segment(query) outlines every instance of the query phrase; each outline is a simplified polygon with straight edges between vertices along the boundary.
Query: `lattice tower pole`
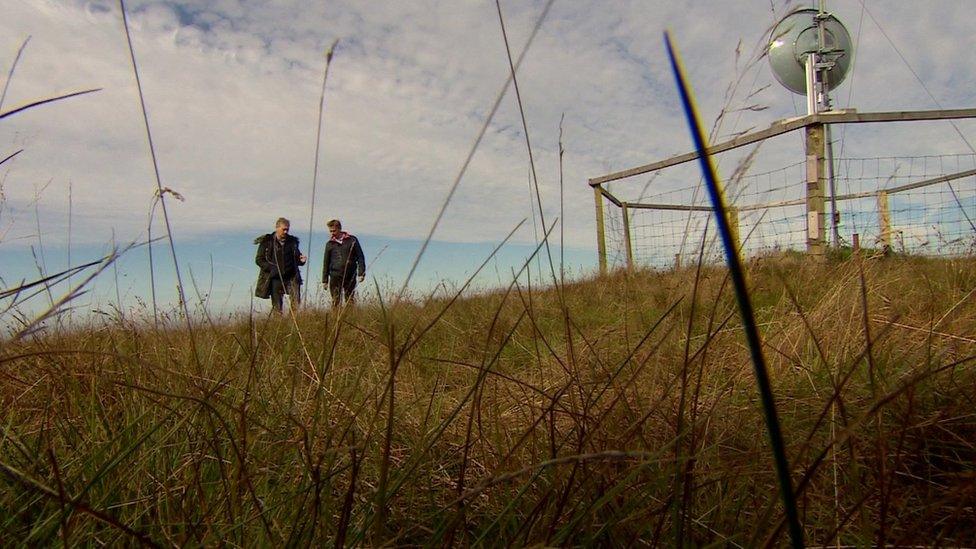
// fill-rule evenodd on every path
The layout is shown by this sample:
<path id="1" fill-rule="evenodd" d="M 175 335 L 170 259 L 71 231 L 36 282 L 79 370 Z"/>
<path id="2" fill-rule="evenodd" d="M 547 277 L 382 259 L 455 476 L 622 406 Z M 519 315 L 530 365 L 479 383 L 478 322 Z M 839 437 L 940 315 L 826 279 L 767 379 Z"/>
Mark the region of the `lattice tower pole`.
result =
<path id="1" fill-rule="evenodd" d="M 833 67 L 832 57 L 820 54 L 826 49 L 826 40 L 824 23 L 827 17 L 826 4 L 825 0 L 820 0 L 817 19 L 818 37 L 818 44 L 817 61 L 819 65 L 819 75 L 820 99 L 817 105 L 817 110 L 830 110 L 831 104 L 828 81 L 829 72 Z M 840 246 L 839 227 L 839 213 L 837 207 L 833 163 L 833 150 L 829 125 L 824 125 L 827 166 L 827 180 L 829 184 L 831 207 L 831 213 L 832 243 L 835 248 Z"/>
<path id="2" fill-rule="evenodd" d="M 825 175 L 825 142 L 826 132 L 824 124 L 818 123 L 806 127 L 806 159 L 807 251 L 815 259 L 822 260 L 824 256 L 825 240 L 825 194 L 824 189 Z M 826 15 L 825 0 L 820 0 L 817 19 L 818 47 L 817 52 L 808 54 L 806 66 L 807 78 L 807 94 L 808 114 L 812 115 L 827 109 L 829 105 L 827 78 L 827 70 L 830 64 L 824 62 L 822 53 L 825 49 L 824 22 Z"/>

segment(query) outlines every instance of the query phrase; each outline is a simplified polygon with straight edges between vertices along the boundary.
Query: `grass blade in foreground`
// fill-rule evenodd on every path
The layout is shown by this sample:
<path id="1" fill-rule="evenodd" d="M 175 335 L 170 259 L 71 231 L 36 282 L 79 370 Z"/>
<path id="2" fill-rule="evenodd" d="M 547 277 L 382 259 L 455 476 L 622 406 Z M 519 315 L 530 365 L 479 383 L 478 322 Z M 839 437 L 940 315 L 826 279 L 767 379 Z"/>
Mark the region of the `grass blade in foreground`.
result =
<path id="1" fill-rule="evenodd" d="M 791 539 L 793 547 L 803 547 L 803 532 L 800 524 L 783 440 L 757 327 L 738 249 L 730 229 L 722 191 L 710 156 L 707 151 L 707 144 L 682 67 L 672 43 L 670 34 L 665 32 L 665 41 L 672 69 L 676 78 L 682 101 L 709 194 L 716 214 L 717 227 L 722 238 L 731 277 L 733 281 L 744 329 L 750 349 L 771 444 Z"/>
<path id="2" fill-rule="evenodd" d="M 316 137 L 315 153 L 313 173 L 310 213 L 309 236 L 306 246 L 308 251 L 305 270 L 305 281 L 310 280 L 308 275 L 311 262 L 313 229 L 314 225 L 314 219 L 315 199 L 317 184 L 317 176 L 319 172 L 320 149 L 323 117 L 325 105 L 325 96 L 328 74 L 334 52 L 339 40 L 337 37 L 325 53 L 325 65 L 319 103 L 318 122 Z M 313 284 L 306 284 L 304 299 L 307 302 L 309 287 Z"/>

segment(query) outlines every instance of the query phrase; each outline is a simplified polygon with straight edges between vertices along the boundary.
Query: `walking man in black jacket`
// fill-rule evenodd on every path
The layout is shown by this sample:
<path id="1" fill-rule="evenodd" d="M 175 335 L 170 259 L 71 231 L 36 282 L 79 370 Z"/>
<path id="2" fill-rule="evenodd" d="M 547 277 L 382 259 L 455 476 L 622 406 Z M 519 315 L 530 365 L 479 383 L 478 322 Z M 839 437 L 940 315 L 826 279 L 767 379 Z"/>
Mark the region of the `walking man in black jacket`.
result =
<path id="1" fill-rule="evenodd" d="M 305 264 L 307 257 L 300 252 L 298 238 L 289 234 L 290 228 L 290 221 L 284 217 L 277 219 L 274 232 L 256 238 L 254 242 L 258 247 L 255 261 L 260 269 L 255 291 L 255 296 L 264 299 L 271 298 L 274 311 L 281 314 L 283 307 L 283 295 L 288 293 L 292 312 L 297 310 L 300 304 L 300 289 L 302 281 L 299 267 Z"/>
<path id="2" fill-rule="evenodd" d="M 342 230 L 341 221 L 334 219 L 326 222 L 331 236 L 325 247 L 322 282 L 328 287 L 332 297 L 333 307 L 339 307 L 344 294 L 345 303 L 350 304 L 354 302 L 356 285 L 365 278 L 365 260 L 363 251 L 357 238 L 349 233 Z"/>

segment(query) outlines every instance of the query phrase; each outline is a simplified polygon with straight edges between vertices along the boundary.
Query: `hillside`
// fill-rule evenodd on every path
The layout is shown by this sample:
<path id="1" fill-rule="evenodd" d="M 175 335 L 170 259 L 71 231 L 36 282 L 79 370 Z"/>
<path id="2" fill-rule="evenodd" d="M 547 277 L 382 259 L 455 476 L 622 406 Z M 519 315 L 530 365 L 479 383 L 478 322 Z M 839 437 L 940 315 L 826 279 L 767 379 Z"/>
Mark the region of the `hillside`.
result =
<path id="1" fill-rule="evenodd" d="M 724 268 L 679 271 L 625 273 L 569 284 L 560 292 L 523 277 L 512 287 L 483 295 L 415 304 L 368 303 L 341 313 L 307 310 L 296 317 L 268 318 L 263 311 L 228 322 L 197 321 L 192 335 L 177 322 L 162 330 L 119 322 L 73 333 L 49 334 L 0 348 L 0 544 L 247 545 L 707 545 L 786 544 L 783 513 L 753 371 Z M 751 263 L 750 281 L 808 544 L 976 545 L 976 296 L 976 259 L 860 258 L 817 265 L 784 256 Z"/>

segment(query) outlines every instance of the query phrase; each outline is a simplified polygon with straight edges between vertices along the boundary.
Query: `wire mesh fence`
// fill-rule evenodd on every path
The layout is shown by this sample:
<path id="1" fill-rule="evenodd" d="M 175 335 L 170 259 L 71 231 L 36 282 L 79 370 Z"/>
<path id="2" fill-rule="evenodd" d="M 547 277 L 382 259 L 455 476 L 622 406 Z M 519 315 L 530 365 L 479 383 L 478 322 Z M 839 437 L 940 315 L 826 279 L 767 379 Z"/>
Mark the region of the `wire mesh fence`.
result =
<path id="1" fill-rule="evenodd" d="M 834 159 L 833 191 L 825 184 L 826 238 L 836 247 L 851 247 L 857 238 L 861 247 L 883 249 L 919 255 L 956 256 L 976 253 L 976 154 L 855 158 Z M 711 207 L 699 180 L 658 192 L 647 192 L 654 183 L 650 180 L 635 200 L 618 205 L 603 199 L 607 259 L 610 266 L 626 266 L 629 254 L 635 264 L 663 268 L 703 258 L 706 262 L 722 261 L 722 251 L 715 237 Z M 748 257 L 806 248 L 808 235 L 807 164 L 799 161 L 774 170 L 733 176 L 726 184 L 726 194 L 743 253 Z"/>

